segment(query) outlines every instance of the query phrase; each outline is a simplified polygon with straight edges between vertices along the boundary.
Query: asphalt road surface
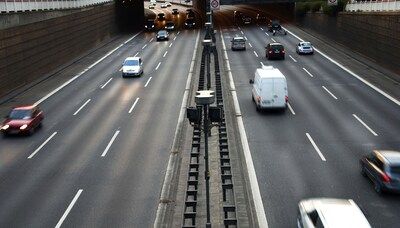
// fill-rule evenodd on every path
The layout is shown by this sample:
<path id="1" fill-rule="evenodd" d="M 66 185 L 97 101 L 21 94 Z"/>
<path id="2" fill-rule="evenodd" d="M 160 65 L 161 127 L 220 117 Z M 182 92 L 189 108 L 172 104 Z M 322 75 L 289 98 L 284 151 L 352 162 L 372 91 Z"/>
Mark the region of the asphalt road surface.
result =
<path id="1" fill-rule="evenodd" d="M 343 70 L 325 58 L 319 53 L 309 56 L 299 56 L 295 51 L 295 47 L 299 41 L 292 35 L 281 36 L 268 33 L 265 25 L 236 26 L 231 23 L 235 7 L 225 7 L 213 18 L 218 18 L 224 40 L 227 46 L 229 60 L 253 160 L 269 227 L 296 227 L 297 205 L 301 199 L 318 197 L 351 198 L 362 208 L 373 227 L 399 227 L 400 196 L 391 194 L 380 196 L 375 192 L 371 182 L 360 175 L 359 158 L 373 149 L 391 149 L 400 150 L 399 134 L 400 130 L 400 107 Z M 248 79 L 253 79 L 255 70 L 263 65 L 271 65 L 279 69 L 287 78 L 290 108 L 285 112 L 266 112 L 258 113 L 251 99 L 251 86 Z M 286 59 L 270 61 L 265 58 L 265 44 L 277 41 L 286 47 Z M 235 34 L 247 37 L 247 51 L 230 51 L 230 40 Z M 257 14 L 256 10 L 247 14 Z"/>
<path id="2" fill-rule="evenodd" d="M 197 33 L 194 29 L 171 32 L 169 41 L 157 42 L 153 32 L 141 33 L 92 67 L 79 77 L 49 98 L 39 104 L 45 114 L 44 126 L 31 137 L 6 137 L 0 139 L 0 178 L 1 182 L 0 195 L 0 227 L 149 227 L 153 225 L 161 188 L 178 117 Z M 122 78 L 120 70 L 123 60 L 129 56 L 141 56 L 144 62 L 144 74 L 138 78 Z M 20 95 L 34 102 L 44 97 L 42 86 L 38 85 Z M 102 56 L 87 61 L 94 64 Z M 75 67 L 85 69 L 88 65 Z M 65 82 L 60 80 L 57 86 Z M 30 102 L 23 99 L 24 104 Z"/>

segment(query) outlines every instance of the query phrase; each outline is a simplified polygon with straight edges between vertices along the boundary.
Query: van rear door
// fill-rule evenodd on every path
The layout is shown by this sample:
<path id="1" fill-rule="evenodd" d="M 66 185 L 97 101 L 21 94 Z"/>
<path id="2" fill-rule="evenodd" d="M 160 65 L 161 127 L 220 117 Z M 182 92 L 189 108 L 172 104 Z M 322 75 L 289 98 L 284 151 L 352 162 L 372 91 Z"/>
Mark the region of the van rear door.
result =
<path id="1" fill-rule="evenodd" d="M 273 99 L 274 83 L 272 78 L 263 78 L 261 82 L 260 90 L 261 98 L 261 106 L 264 107 L 269 107 L 273 105 Z"/>
<path id="2" fill-rule="evenodd" d="M 287 89 L 287 84 L 285 79 L 283 78 L 275 78 L 274 81 L 274 92 L 273 97 L 274 103 L 273 101 L 274 106 L 279 107 L 285 107 L 286 103 Z"/>

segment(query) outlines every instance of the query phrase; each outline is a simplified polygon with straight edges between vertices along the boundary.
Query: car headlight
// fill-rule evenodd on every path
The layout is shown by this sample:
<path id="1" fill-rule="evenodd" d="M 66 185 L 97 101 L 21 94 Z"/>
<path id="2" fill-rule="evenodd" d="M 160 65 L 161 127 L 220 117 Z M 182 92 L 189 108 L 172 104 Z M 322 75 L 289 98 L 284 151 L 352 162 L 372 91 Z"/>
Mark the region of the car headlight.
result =
<path id="1" fill-rule="evenodd" d="M 147 24 L 146 26 L 145 24 L 145 28 L 148 28 Z"/>
<path id="2" fill-rule="evenodd" d="M 20 129 L 21 130 L 25 130 L 26 129 L 28 125 L 26 124 L 25 124 L 21 126 Z"/>
<path id="3" fill-rule="evenodd" d="M 152 25 L 152 28 L 154 28 L 154 25 Z"/>
<path id="4" fill-rule="evenodd" d="M 5 125 L 0 129 L 3 130 L 7 130 L 10 126 L 7 124 Z"/>

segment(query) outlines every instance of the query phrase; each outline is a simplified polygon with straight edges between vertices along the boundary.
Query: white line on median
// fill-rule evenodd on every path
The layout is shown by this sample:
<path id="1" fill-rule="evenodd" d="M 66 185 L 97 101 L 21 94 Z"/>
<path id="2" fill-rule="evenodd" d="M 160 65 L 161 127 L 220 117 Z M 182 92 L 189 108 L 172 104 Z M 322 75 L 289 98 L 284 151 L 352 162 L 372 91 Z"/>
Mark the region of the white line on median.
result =
<path id="1" fill-rule="evenodd" d="M 272 38 L 270 39 L 274 42 L 276 42 L 276 40 Z"/>
<path id="2" fill-rule="evenodd" d="M 297 62 L 296 58 L 295 60 L 291 55 L 288 56 L 295 62 Z"/>
<path id="3" fill-rule="evenodd" d="M 169 47 L 171 47 L 173 44 L 174 43 L 170 43 Z"/>
<path id="4" fill-rule="evenodd" d="M 145 44 L 142 48 L 142 50 L 146 48 L 147 46 L 147 44 Z"/>
<path id="5" fill-rule="evenodd" d="M 256 57 L 259 57 L 257 53 L 255 52 L 257 51 L 253 51 Z"/>
<path id="6" fill-rule="evenodd" d="M 296 115 L 294 111 L 289 102 L 287 103 L 288 105 L 288 107 L 292 114 L 295 115 Z"/>
<path id="7" fill-rule="evenodd" d="M 144 87 L 148 87 L 146 86 L 148 85 L 152 78 L 153 77 L 149 77 L 149 78 Z"/>
<path id="8" fill-rule="evenodd" d="M 159 62 L 155 69 L 155 70 L 159 70 L 158 69 L 161 64 L 161 62 Z"/>
<path id="9" fill-rule="evenodd" d="M 303 68 L 303 69 L 310 77 L 314 77 L 307 69 Z"/>
<path id="10" fill-rule="evenodd" d="M 114 134 L 107 146 L 106 148 L 103 152 L 101 156 L 102 157 L 106 156 L 107 153 L 113 143 L 120 132 L 120 130 L 117 130 Z"/>
<path id="11" fill-rule="evenodd" d="M 106 58 L 112 54 L 117 50 L 140 34 L 142 32 L 139 32 L 127 40 L 125 42 L 106 54 L 106 55 L 101 58 L 94 63 L 78 74 L 48 94 L 33 104 L 36 106 L 37 106 L 44 101 L 62 89 L 71 83 L 89 70 L 95 66 Z"/>
<path id="12" fill-rule="evenodd" d="M 320 157 L 322 161 L 326 161 L 325 157 L 324 156 L 321 152 L 320 150 L 312 138 L 309 133 L 306 133 L 306 135 L 309 140 L 313 146 L 315 150 L 316 150 Z"/>
<path id="13" fill-rule="evenodd" d="M 110 81 L 111 83 L 111 80 L 114 78 L 110 78 L 107 82 L 100 87 L 100 89 L 104 89 L 107 85 Z"/>
<path id="14" fill-rule="evenodd" d="M 135 102 L 133 104 L 129 110 L 128 113 L 131 113 L 135 107 L 140 98 L 136 98 Z"/>
<path id="15" fill-rule="evenodd" d="M 249 41 L 249 46 L 252 47 L 251 43 Z"/>
<path id="16" fill-rule="evenodd" d="M 163 56 L 165 58 L 168 52 L 169 51 L 166 51 Z"/>
<path id="17" fill-rule="evenodd" d="M 73 114 L 74 116 L 78 114 L 91 100 L 92 99 L 88 99 L 77 111 Z"/>
<path id="18" fill-rule="evenodd" d="M 337 97 L 330 91 L 324 86 L 322 86 L 323 89 L 330 94 L 333 98 L 337 100 Z"/>
<path id="19" fill-rule="evenodd" d="M 362 82 L 382 95 L 393 102 L 397 105 L 400 106 L 400 101 L 396 99 L 387 93 L 377 87 L 369 82 L 365 79 L 356 74 L 352 71 L 336 61 L 330 57 L 326 54 L 322 52 L 318 49 L 314 47 L 314 50 L 319 53 L 324 57 L 334 64 Z M 305 41 L 299 37 L 292 32 L 283 27 L 287 32 L 296 38 L 300 41 Z"/>
<path id="20" fill-rule="evenodd" d="M 352 114 L 353 116 L 354 117 L 368 130 L 375 136 L 378 136 L 378 134 L 374 131 L 364 122 L 356 115 L 354 114 Z"/>
<path id="21" fill-rule="evenodd" d="M 71 202 L 66 210 L 60 219 L 55 227 L 56 228 L 62 227 L 61 226 L 63 222 L 66 218 L 76 202 L 80 196 L 83 191 L 83 189 L 79 189 L 78 191 Z"/>
<path id="22" fill-rule="evenodd" d="M 28 158 L 29 159 L 30 159 L 44 147 L 57 133 L 58 132 L 54 132 L 51 136 L 36 149 Z"/>

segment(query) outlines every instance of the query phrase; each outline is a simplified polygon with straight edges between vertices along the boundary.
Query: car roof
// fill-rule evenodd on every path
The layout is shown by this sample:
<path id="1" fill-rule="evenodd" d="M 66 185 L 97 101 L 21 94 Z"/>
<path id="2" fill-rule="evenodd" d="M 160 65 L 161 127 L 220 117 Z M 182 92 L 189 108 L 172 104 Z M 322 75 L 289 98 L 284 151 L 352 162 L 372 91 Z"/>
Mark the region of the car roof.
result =
<path id="1" fill-rule="evenodd" d="M 399 151 L 387 150 L 374 150 L 374 151 L 378 158 L 379 157 L 383 159 L 383 160 L 390 164 L 400 164 L 400 153 Z"/>
<path id="2" fill-rule="evenodd" d="M 365 216 L 357 205 L 353 200 L 349 199 L 318 198 L 317 198 L 300 201 L 300 204 L 306 207 L 313 208 L 317 211 L 319 216 L 325 227 L 355 227 L 360 228 L 367 227 L 371 227 Z"/>
<path id="3" fill-rule="evenodd" d="M 280 43 L 276 42 L 274 43 L 269 43 L 270 46 L 284 46 Z"/>
<path id="4" fill-rule="evenodd" d="M 304 44 L 305 45 L 311 45 L 311 42 L 303 41 L 299 43 L 302 45 Z"/>
<path id="5" fill-rule="evenodd" d="M 142 57 L 128 57 L 124 60 L 138 60 Z"/>
<path id="6" fill-rule="evenodd" d="M 27 106 L 21 106 L 13 108 L 13 110 L 31 110 L 35 108 L 37 106 L 31 105 Z"/>
<path id="7" fill-rule="evenodd" d="M 237 40 L 243 40 L 241 39 L 245 40 L 245 38 L 241 36 L 237 36 L 232 39 Z"/>
<path id="8" fill-rule="evenodd" d="M 257 72 L 261 79 L 262 78 L 285 78 L 285 76 L 278 70 L 280 69 L 275 68 L 272 66 L 262 66 L 262 68 L 257 68 Z"/>

